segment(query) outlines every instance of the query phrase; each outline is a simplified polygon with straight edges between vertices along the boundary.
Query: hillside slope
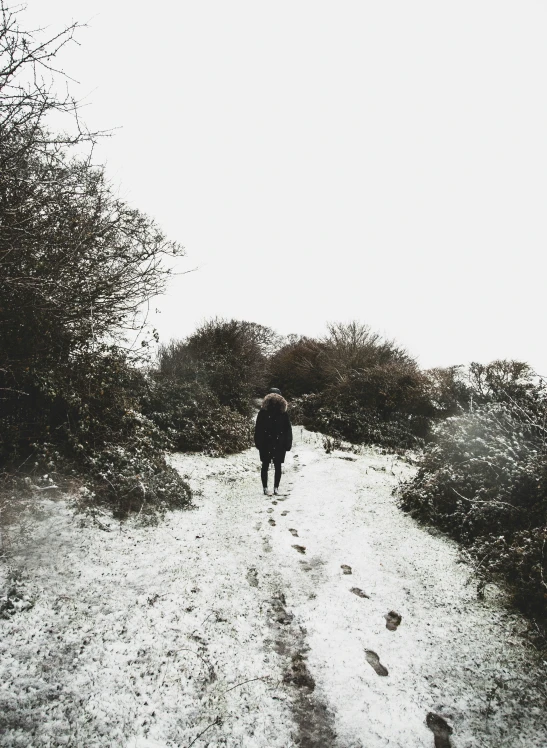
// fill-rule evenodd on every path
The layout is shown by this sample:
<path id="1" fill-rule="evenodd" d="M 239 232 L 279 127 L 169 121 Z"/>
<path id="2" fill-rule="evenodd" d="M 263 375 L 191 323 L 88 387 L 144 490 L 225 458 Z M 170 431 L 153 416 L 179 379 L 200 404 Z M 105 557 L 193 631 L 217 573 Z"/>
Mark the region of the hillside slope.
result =
<path id="1" fill-rule="evenodd" d="M 222 459 L 177 454 L 171 461 L 188 478 L 196 494 L 195 509 L 170 515 L 156 526 L 142 528 L 136 520 L 120 525 L 101 515 L 100 525 L 74 514 L 65 501 L 43 501 L 6 532 L 2 588 L 11 595 L 0 626 L 0 746 L 72 746 L 282 748 L 346 748 L 499 747 L 544 746 L 544 696 L 535 685 L 545 680 L 545 664 L 538 663 L 521 636 L 527 624 L 505 608 L 501 593 L 489 587 L 485 601 L 478 601 L 469 568 L 460 562 L 456 545 L 428 532 L 398 510 L 391 489 L 413 470 L 407 463 L 373 449 L 325 454 L 320 437 L 296 428 L 294 451 L 288 455 L 280 498 L 262 496 L 256 450 Z"/>

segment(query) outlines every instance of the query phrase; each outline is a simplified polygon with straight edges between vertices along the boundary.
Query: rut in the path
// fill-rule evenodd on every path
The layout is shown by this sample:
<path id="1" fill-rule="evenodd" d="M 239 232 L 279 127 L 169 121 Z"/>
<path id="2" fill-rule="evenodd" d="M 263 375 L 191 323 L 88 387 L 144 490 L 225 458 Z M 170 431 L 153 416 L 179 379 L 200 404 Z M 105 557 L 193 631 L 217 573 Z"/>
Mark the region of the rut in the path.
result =
<path id="1" fill-rule="evenodd" d="M 294 742 L 301 748 L 334 748 L 336 744 L 336 736 L 333 726 L 333 719 L 326 705 L 314 694 L 315 682 L 307 666 L 307 653 L 309 649 L 306 643 L 305 630 L 295 623 L 293 615 L 287 611 L 284 593 L 277 593 L 270 602 L 269 622 L 274 634 L 273 646 L 276 652 L 287 660 L 283 681 L 290 690 L 292 698 L 292 708 L 297 732 L 294 736 Z"/>

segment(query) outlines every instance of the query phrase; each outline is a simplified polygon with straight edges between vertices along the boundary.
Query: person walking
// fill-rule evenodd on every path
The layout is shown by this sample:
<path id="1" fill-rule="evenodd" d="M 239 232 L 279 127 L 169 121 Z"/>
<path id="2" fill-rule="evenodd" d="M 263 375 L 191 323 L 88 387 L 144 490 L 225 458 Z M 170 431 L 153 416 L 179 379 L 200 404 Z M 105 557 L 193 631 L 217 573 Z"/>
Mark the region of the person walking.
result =
<path id="1" fill-rule="evenodd" d="M 279 389 L 272 387 L 264 399 L 256 420 L 254 439 L 256 447 L 259 451 L 262 464 L 261 475 L 264 495 L 269 495 L 268 488 L 268 471 L 270 463 L 274 463 L 274 495 L 278 495 L 281 476 L 281 466 L 285 459 L 286 451 L 290 451 L 292 446 L 292 426 L 287 412 L 288 406 Z"/>

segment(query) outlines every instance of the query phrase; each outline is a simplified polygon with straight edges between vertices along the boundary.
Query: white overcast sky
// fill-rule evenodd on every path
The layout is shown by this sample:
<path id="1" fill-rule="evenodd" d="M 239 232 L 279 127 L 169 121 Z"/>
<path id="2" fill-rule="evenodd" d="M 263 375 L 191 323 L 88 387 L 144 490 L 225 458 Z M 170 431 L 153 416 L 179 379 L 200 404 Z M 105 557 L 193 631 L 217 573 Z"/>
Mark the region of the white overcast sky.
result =
<path id="1" fill-rule="evenodd" d="M 408 348 L 424 367 L 506 358 L 524 359 L 546 375 L 545 316 L 547 169 L 547 6 L 544 0 L 276 0 L 155 0 L 28 0 L 23 25 L 58 27 L 76 19 L 89 25 L 77 35 L 81 45 L 62 55 L 63 68 L 80 82 L 72 90 L 86 101 L 84 118 L 91 127 L 120 128 L 98 151 L 121 195 L 156 219 L 169 235 L 187 248 L 179 270 L 200 269 L 173 281 L 153 320 L 163 340 L 188 334 L 205 318 L 218 315 L 260 322 L 284 333 L 323 334 L 326 321 L 360 320 Z"/>

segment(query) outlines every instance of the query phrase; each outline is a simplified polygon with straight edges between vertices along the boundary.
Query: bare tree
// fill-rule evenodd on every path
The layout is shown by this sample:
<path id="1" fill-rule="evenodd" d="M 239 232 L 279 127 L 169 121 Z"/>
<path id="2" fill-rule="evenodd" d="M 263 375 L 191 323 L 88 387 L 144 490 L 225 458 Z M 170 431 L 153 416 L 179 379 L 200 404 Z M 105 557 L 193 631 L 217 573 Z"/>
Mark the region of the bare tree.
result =
<path id="1" fill-rule="evenodd" d="M 79 26 L 76 22 L 50 37 L 42 31 L 25 31 L 19 27 L 19 13 L 0 0 L 0 389 L 4 396 L 2 406 L 14 434 L 21 422 L 34 423 L 36 408 L 47 409 L 63 391 L 65 401 L 73 396 L 74 372 L 79 356 L 99 355 L 115 342 L 121 344 L 128 332 L 143 328 L 143 310 L 152 297 L 162 292 L 172 269 L 172 259 L 184 253 L 179 244 L 167 239 L 152 219 L 117 198 L 101 166 L 93 165 L 93 146 L 99 133 L 90 133 L 80 121 L 78 102 L 69 94 L 58 94 L 68 80 L 55 61 L 65 45 L 72 43 Z M 67 114 L 67 131 L 53 132 L 50 117 L 55 113 Z M 0 410 L 0 437 L 8 432 Z M 29 441 L 37 430 L 28 427 Z M 89 144 L 88 154 L 79 146 Z"/>
<path id="2" fill-rule="evenodd" d="M 324 347 L 321 358 L 321 363 L 325 371 L 327 379 L 334 384 L 345 382 L 356 374 L 378 366 L 395 364 L 400 365 L 405 365 L 410 369 L 416 369 L 416 364 L 410 355 L 393 341 L 384 339 L 379 333 L 373 332 L 369 326 L 359 322 L 354 321 L 349 323 L 336 323 L 328 325 L 328 335 L 323 339 Z"/>
<path id="3" fill-rule="evenodd" d="M 21 6 L 11 7 L 0 0 L 0 141 L 10 140 L 12 148 L 0 154 L 3 158 L 2 167 L 17 159 L 21 152 L 30 148 L 35 152 L 53 145 L 73 145 L 84 141 L 93 142 L 99 133 L 89 132 L 79 117 L 79 106 L 77 100 L 69 93 L 67 85 L 70 79 L 56 64 L 56 58 L 63 48 L 71 43 L 75 43 L 75 33 L 82 25 L 78 23 L 73 23 L 49 37 L 42 29 L 32 30 L 22 30 L 19 24 Z M 65 122 L 70 126 L 62 132 L 51 133 L 45 125 L 48 116 L 55 112 L 71 115 Z M 65 93 L 60 95 L 61 84 L 65 84 Z"/>

